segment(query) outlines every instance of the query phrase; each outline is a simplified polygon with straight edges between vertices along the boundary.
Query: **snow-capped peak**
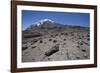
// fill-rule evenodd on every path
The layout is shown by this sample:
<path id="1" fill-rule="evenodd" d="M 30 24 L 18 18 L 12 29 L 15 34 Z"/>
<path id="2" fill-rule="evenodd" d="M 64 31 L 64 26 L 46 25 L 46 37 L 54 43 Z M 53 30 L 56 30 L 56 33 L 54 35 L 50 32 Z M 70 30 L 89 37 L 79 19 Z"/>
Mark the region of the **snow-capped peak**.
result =
<path id="1" fill-rule="evenodd" d="M 55 21 L 53 21 L 49 19 L 44 19 L 39 22 L 44 22 L 48 21 L 53 23 Z"/>
<path id="2" fill-rule="evenodd" d="M 40 20 L 40 21 L 35 23 L 37 26 L 42 25 L 40 24 L 44 24 L 43 23 L 48 21 L 49 22 L 53 23 L 55 22 L 49 19 L 42 19 L 44 20 Z"/>

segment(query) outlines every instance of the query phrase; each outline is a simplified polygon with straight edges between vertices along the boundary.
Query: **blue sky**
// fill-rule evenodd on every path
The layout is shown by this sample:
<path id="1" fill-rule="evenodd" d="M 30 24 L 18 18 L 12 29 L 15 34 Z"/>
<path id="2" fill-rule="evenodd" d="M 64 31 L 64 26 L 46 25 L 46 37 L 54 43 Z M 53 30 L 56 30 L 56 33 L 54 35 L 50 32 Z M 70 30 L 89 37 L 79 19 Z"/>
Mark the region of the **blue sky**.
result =
<path id="1" fill-rule="evenodd" d="M 63 24 L 67 25 L 65 24 L 72 25 L 78 25 L 82 26 L 89 27 L 90 23 L 90 14 L 88 13 L 82 13 L 68 12 L 58 12 L 44 11 L 34 11 L 26 10 L 22 10 L 22 21 L 23 31 L 25 29 L 34 23 L 46 18 L 46 19 L 50 19 L 54 21 L 59 23 Z"/>

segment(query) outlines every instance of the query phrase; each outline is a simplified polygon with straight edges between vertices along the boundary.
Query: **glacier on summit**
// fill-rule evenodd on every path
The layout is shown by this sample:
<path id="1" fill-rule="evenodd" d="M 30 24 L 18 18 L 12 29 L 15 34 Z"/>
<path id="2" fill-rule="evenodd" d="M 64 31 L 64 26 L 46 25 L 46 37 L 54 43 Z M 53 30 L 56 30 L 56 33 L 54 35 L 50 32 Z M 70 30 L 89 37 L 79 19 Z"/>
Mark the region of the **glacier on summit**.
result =
<path id="1" fill-rule="evenodd" d="M 34 23 L 35 25 L 39 26 L 45 22 L 55 23 L 54 22 L 54 21 L 50 19 L 43 19 L 39 21 Z"/>

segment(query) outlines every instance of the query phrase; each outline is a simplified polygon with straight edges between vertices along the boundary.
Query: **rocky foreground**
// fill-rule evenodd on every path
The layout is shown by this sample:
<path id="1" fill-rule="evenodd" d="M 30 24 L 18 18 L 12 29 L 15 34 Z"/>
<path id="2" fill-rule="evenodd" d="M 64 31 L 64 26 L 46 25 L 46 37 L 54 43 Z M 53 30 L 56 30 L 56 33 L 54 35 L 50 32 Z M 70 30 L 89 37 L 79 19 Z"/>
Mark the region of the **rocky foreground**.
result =
<path id="1" fill-rule="evenodd" d="M 22 59 L 23 62 L 33 62 L 37 61 L 35 62 L 40 61 L 53 61 L 68 60 L 74 60 L 85 59 L 89 59 L 90 55 L 89 56 L 90 52 L 90 49 L 89 44 L 90 46 L 89 39 L 89 31 L 81 29 L 79 31 L 79 29 L 76 31 L 68 31 L 57 33 L 50 34 L 39 37 L 31 38 L 26 39 L 29 41 L 27 43 L 23 44 Z"/>
<path id="2" fill-rule="evenodd" d="M 32 29 L 26 32 L 26 31 L 23 32 L 23 36 L 22 49 L 22 62 L 31 62 L 48 61 L 58 61 L 75 60 L 80 60 L 89 59 L 90 57 L 90 41 L 89 28 L 74 27 L 70 27 L 64 28 L 65 27 L 60 28 L 56 27 L 52 29 L 47 29 L 47 26 L 45 30 L 45 28 L 38 28 L 37 30 L 36 26 L 34 30 L 32 27 Z"/>

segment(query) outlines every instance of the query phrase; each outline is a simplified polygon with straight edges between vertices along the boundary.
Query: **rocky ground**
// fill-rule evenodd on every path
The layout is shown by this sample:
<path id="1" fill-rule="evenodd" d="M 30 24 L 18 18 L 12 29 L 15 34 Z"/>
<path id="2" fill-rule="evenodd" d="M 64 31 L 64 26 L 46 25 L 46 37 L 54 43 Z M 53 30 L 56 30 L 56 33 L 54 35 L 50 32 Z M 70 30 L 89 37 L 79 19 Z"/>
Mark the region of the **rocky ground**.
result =
<path id="1" fill-rule="evenodd" d="M 46 61 L 58 61 L 73 60 L 78 60 L 89 59 L 90 57 L 90 40 L 89 29 L 79 28 L 74 28 L 76 29 L 71 28 L 70 29 L 62 30 L 64 31 L 52 32 L 48 32 L 48 34 L 37 36 L 34 37 L 34 36 L 24 38 L 23 40 L 22 47 L 22 62 L 31 62 Z"/>

